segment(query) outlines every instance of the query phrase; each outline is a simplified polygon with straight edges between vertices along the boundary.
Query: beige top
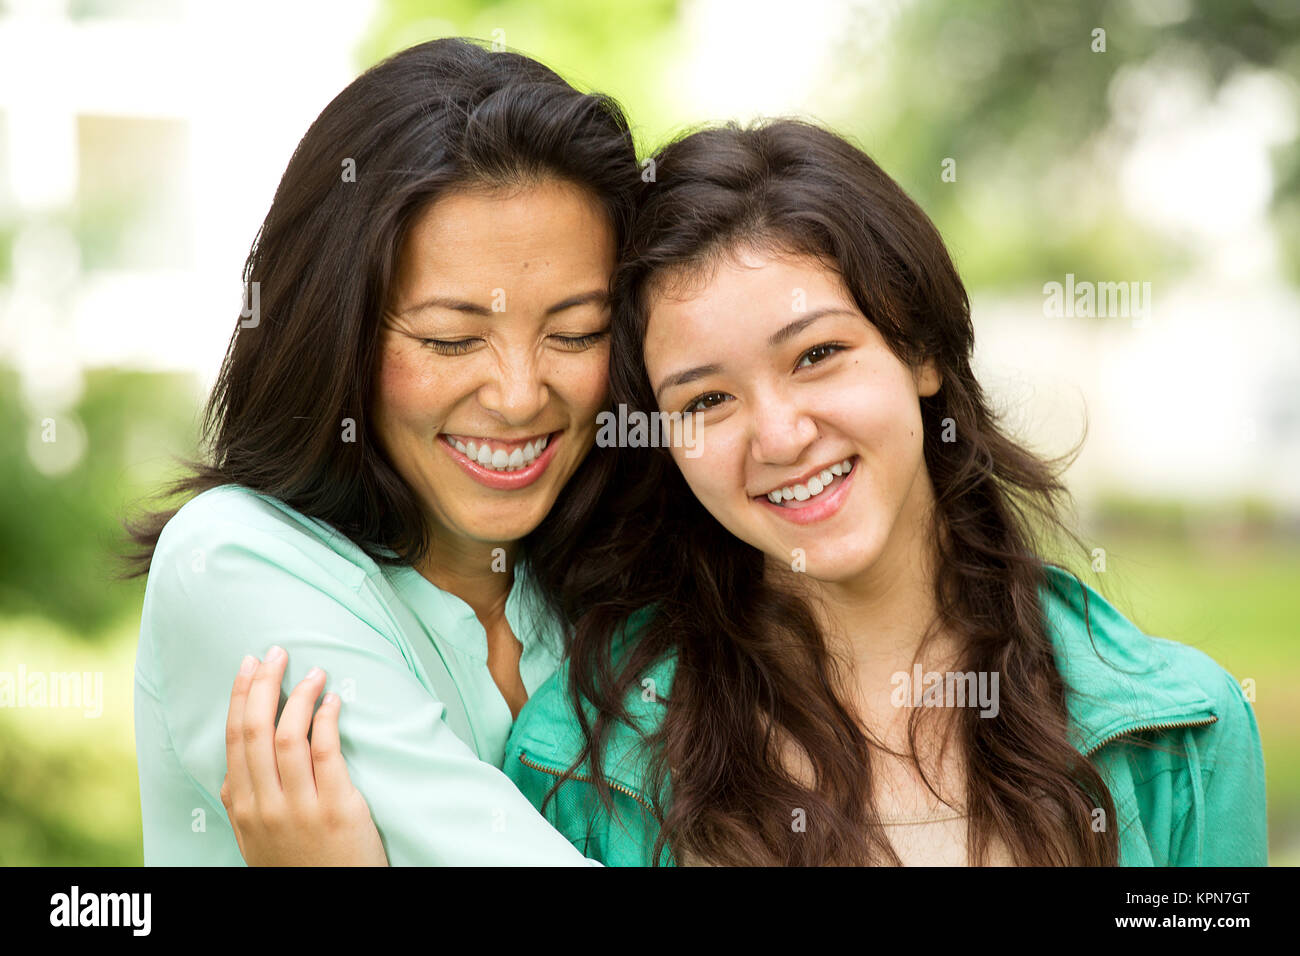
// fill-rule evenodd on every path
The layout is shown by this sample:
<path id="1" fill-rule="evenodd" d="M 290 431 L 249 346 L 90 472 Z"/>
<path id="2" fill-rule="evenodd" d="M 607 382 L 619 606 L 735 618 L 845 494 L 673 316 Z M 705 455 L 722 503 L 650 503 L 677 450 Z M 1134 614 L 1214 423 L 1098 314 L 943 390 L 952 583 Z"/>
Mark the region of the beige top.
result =
<path id="1" fill-rule="evenodd" d="M 966 815 L 950 809 L 926 816 L 881 818 L 881 824 L 890 828 L 890 841 L 904 866 L 968 866 L 966 855 Z M 989 846 L 987 866 L 1015 866 L 1009 850 L 1000 838 L 994 837 Z"/>

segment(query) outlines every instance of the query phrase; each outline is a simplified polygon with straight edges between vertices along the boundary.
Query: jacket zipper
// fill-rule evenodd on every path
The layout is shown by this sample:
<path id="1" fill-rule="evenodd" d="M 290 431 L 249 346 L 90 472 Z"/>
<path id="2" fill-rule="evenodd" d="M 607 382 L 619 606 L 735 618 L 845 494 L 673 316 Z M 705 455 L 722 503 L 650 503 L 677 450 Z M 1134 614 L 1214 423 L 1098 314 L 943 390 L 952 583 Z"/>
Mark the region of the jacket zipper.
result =
<path id="1" fill-rule="evenodd" d="M 1212 716 L 1201 720 L 1168 722 L 1142 725 L 1125 729 L 1110 735 L 1090 748 L 1084 755 L 1086 757 L 1090 756 L 1105 745 L 1123 736 L 1131 734 L 1153 730 L 1161 730 L 1188 727 L 1196 727 L 1205 726 L 1217 722 L 1217 716 Z"/>
<path id="2" fill-rule="evenodd" d="M 624 786 L 610 781 L 606 781 L 606 786 L 625 794 L 635 800 L 654 816 L 654 811 L 646 800 L 634 791 Z M 528 759 L 522 751 L 519 755 L 520 762 L 529 767 L 559 778 L 563 773 L 561 772 L 537 763 Z M 568 778 L 594 784 L 594 779 L 588 776 L 573 774 Z"/>

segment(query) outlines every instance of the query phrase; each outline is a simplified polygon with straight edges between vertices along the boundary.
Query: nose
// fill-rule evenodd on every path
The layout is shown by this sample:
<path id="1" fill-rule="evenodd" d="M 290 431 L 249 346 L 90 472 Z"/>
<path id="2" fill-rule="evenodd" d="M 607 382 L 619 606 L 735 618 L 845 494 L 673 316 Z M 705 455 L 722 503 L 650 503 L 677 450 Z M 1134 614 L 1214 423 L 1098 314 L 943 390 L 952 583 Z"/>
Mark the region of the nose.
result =
<path id="1" fill-rule="evenodd" d="M 812 417 L 787 394 L 773 390 L 756 395 L 752 400 L 751 441 L 751 454 L 760 464 L 789 465 L 798 461 L 805 451 L 818 437 L 818 427 Z"/>
<path id="2" fill-rule="evenodd" d="M 527 347 L 500 354 L 494 371 L 487 382 L 479 389 L 479 400 L 481 405 L 506 425 L 515 426 L 527 424 L 541 412 L 549 400 L 549 388 L 542 374 L 534 351 Z"/>

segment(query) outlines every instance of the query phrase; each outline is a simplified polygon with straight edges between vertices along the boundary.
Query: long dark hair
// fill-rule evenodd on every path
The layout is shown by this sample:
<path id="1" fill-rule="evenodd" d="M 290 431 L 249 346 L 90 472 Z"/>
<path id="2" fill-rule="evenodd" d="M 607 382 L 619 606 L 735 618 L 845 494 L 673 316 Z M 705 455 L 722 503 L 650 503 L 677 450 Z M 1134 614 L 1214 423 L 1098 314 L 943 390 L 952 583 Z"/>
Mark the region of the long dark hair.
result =
<path id="1" fill-rule="evenodd" d="M 1059 475 L 1073 455 L 1047 462 L 1015 442 L 1000 426 L 970 368 L 974 334 L 967 295 L 936 227 L 906 193 L 863 152 L 827 130 L 794 120 L 700 130 L 667 146 L 655 157 L 656 181 L 644 185 L 626 256 L 616 273 L 610 399 L 634 410 L 657 411 L 641 351 L 654 283 L 666 275 L 690 274 L 744 243 L 815 256 L 833 262 L 860 308 L 903 362 L 934 358 L 943 379 L 938 394 L 920 399 L 926 466 L 935 489 L 937 625 L 963 638 L 962 671 L 1000 673 L 1000 714 L 983 720 L 975 708 L 958 708 L 953 741 L 965 753 L 968 842 L 972 863 L 986 863 L 992 836 L 1000 836 L 1018 864 L 1115 865 L 1119 854 L 1116 830 L 1092 831 L 1095 808 L 1115 820 L 1113 801 L 1100 775 L 1069 742 L 1064 684 L 1055 663 L 1038 591 L 1048 578 L 1041 554 L 1064 539 L 1084 548 L 1061 514 L 1070 499 Z M 899 863 L 870 801 L 873 745 L 841 698 L 835 665 L 809 603 L 764 578 L 764 554 L 730 534 L 698 502 L 665 449 L 624 450 L 599 518 L 573 565 L 549 570 L 577 625 L 572 639 L 569 684 L 587 741 L 582 757 L 601 780 L 603 747 L 615 721 L 631 721 L 624 703 L 650 667 L 668 654 L 677 664 L 660 726 L 648 737 L 653 807 L 662 824 L 652 858 L 658 862 L 663 848 L 719 864 Z M 800 783 L 782 768 L 776 745 L 784 740 L 806 756 L 814 780 Z M 631 615 L 649 605 L 655 613 L 631 643 L 619 642 Z M 791 808 L 806 810 L 806 832 L 793 832 Z M 917 708 L 908 723 L 913 754 L 916 750 Z M 956 442 L 942 441 L 945 423 L 955 428 Z"/>
<path id="2" fill-rule="evenodd" d="M 288 164 L 243 270 L 247 299 L 203 415 L 202 434 L 209 460 L 186 463 L 188 473 L 165 489 L 162 498 L 186 497 L 231 482 L 274 496 L 307 515 L 327 521 L 381 563 L 417 563 L 427 550 L 427 531 L 416 497 L 392 466 L 371 433 L 368 416 L 379 351 L 379 327 L 403 241 L 415 214 L 446 190 L 470 184 L 515 185 L 556 177 L 587 189 L 599 201 L 620 244 L 626 233 L 640 176 L 629 126 L 618 104 L 602 94 L 579 92 L 546 66 L 515 52 L 491 52 L 475 42 L 449 37 L 412 46 L 367 70 L 334 98 L 307 130 Z M 595 453 L 581 466 L 542 525 L 524 541 L 524 551 L 546 560 L 564 551 L 572 528 L 581 526 L 606 478 L 609 456 Z M 125 524 L 135 551 L 128 556 L 131 577 L 147 572 L 161 530 L 180 505 L 159 508 Z"/>

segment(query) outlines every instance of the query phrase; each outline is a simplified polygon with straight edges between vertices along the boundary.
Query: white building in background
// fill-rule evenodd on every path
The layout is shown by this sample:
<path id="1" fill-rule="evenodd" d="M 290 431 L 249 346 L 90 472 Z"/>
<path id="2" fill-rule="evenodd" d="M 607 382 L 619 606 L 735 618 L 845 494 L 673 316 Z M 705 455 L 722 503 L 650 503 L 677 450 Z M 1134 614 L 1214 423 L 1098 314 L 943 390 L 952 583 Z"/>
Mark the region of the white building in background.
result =
<path id="1" fill-rule="evenodd" d="M 1155 284 L 1152 314 L 1146 321 L 1044 317 L 1042 297 L 1016 301 L 973 295 L 977 376 L 1009 420 L 1038 450 L 1055 456 L 1073 447 L 1088 424 L 1085 444 L 1069 475 L 1070 487 L 1085 508 L 1102 495 L 1181 499 L 1208 504 L 1252 498 L 1269 502 L 1294 518 L 1300 517 L 1300 295 L 1277 279 L 1270 282 L 1187 281 L 1167 288 Z"/>
<path id="2" fill-rule="evenodd" d="M 288 159 L 302 134 L 330 99 L 357 74 L 353 53 L 372 11 L 371 2 L 287 2 L 280 0 L 6 0 L 0 3 L 0 228 L 15 228 L 8 284 L 0 287 L 0 358 L 20 368 L 32 411 L 65 407 L 76 398 L 83 367 L 100 365 L 193 370 L 210 383 L 239 315 L 242 266 Z"/>
<path id="3" fill-rule="evenodd" d="M 1191 249 L 1195 262 L 1183 278 L 1153 282 L 1144 317 L 1049 318 L 1042 295 L 1016 303 L 974 297 L 978 348 L 985 368 L 1018 382 L 1029 432 L 1057 453 L 1072 445 L 1087 411 L 1090 435 L 1070 479 L 1083 497 L 1107 493 L 1213 502 L 1251 497 L 1269 502 L 1300 520 L 1300 292 L 1283 281 L 1277 239 L 1267 217 L 1274 186 L 1268 151 L 1296 138 L 1300 93 L 1279 75 L 1250 71 L 1235 74 L 1210 98 L 1194 73 L 1167 66 L 1125 68 L 1112 83 L 1115 123 L 1138 132 L 1119 162 L 1121 195 L 1133 217 Z M 1076 278 L 1112 282 L 1135 278 L 1118 275 Z"/>

